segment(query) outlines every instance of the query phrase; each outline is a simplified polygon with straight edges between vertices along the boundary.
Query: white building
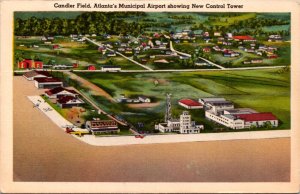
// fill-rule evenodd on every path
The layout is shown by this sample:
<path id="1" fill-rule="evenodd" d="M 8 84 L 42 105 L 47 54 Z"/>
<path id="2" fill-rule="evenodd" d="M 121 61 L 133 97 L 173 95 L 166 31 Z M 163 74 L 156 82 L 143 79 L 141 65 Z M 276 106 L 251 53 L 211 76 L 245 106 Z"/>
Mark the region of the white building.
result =
<path id="1" fill-rule="evenodd" d="M 221 111 L 227 110 L 234 109 L 234 106 L 232 102 L 226 101 L 212 101 L 214 102 L 209 102 L 205 104 L 206 108 L 206 110 L 209 110 L 215 114 L 216 114 Z"/>
<path id="2" fill-rule="evenodd" d="M 278 119 L 271 113 L 257 113 L 237 114 L 214 114 L 214 113 L 210 111 L 206 111 L 204 116 L 208 119 L 213 121 L 230 128 L 235 129 L 239 129 L 255 127 L 263 127 L 268 124 L 272 127 L 278 127 Z"/>
<path id="3" fill-rule="evenodd" d="M 32 70 L 34 71 L 25 72 L 23 75 L 23 77 L 30 81 L 31 81 L 37 78 L 45 78 L 49 77 L 50 79 L 51 75 L 50 76 L 49 72 L 45 71 L 42 71 Z"/>
<path id="4" fill-rule="evenodd" d="M 102 66 L 101 69 L 101 71 L 105 72 L 110 71 L 110 72 L 121 71 L 121 67 L 117 66 L 107 65 L 106 66 Z"/>
<path id="5" fill-rule="evenodd" d="M 177 119 L 168 120 L 167 123 L 160 123 L 154 127 L 160 131 L 160 132 L 164 133 L 169 132 L 173 132 L 185 134 L 190 133 L 200 133 L 201 129 L 205 129 L 203 125 L 196 125 L 194 120 L 193 122 L 191 119 L 191 116 L 188 111 L 182 111 L 184 112 L 180 115 L 180 119 L 179 120 Z"/>
<path id="6" fill-rule="evenodd" d="M 241 129 L 245 128 L 244 125 L 244 121 L 240 119 L 235 119 L 235 117 L 233 115 L 227 114 L 226 115 L 222 114 L 215 114 L 211 111 L 205 111 L 205 117 L 208 119 L 213 121 L 230 128 L 235 129 Z"/>
<path id="7" fill-rule="evenodd" d="M 38 78 L 35 78 L 35 87 L 40 88 L 48 88 L 63 87 L 63 83 L 60 79 L 54 78 L 47 78 L 42 77 Z"/>
<path id="8" fill-rule="evenodd" d="M 226 99 L 225 98 L 215 97 L 209 97 L 205 98 L 200 98 L 198 101 L 203 104 L 205 105 L 205 104 L 209 102 L 220 101 L 225 101 Z"/>
<path id="9" fill-rule="evenodd" d="M 271 113 L 259 113 L 252 109 L 244 108 L 234 109 L 234 105 L 230 102 L 219 98 L 211 98 L 209 99 L 201 99 L 201 102 L 205 102 L 205 109 L 206 107 L 205 116 L 206 118 L 229 128 L 236 129 L 241 129 L 253 127 L 263 127 L 267 125 L 270 127 L 278 127 L 278 119 Z"/>
<path id="10" fill-rule="evenodd" d="M 138 98 L 140 102 L 146 103 L 150 103 L 151 101 L 152 100 L 148 97 L 144 96 L 139 96 Z"/>

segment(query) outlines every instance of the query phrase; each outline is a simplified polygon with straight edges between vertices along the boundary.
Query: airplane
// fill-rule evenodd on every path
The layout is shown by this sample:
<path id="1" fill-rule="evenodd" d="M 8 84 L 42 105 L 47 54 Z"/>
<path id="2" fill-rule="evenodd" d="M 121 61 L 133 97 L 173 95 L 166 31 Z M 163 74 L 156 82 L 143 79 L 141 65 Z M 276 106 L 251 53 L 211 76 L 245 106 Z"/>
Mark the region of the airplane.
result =
<path id="1" fill-rule="evenodd" d="M 35 103 L 37 104 L 34 104 L 33 108 L 38 107 L 39 107 L 39 103 Z"/>
<path id="2" fill-rule="evenodd" d="M 91 132 L 81 131 L 75 131 L 71 130 L 73 131 L 69 132 L 69 134 L 74 134 L 79 136 L 80 137 L 81 137 L 86 134 L 89 134 Z"/>
<path id="3" fill-rule="evenodd" d="M 52 109 L 48 107 L 49 108 L 46 108 L 42 109 L 46 112 L 48 111 L 52 111 Z"/>

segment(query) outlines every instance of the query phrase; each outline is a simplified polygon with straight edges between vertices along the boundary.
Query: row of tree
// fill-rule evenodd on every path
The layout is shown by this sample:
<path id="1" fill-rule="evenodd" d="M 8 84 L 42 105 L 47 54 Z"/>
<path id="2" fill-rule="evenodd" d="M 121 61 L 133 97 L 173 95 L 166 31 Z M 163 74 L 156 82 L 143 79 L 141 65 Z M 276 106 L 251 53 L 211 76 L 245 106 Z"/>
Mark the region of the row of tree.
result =
<path id="1" fill-rule="evenodd" d="M 262 28 L 267 26 L 288 25 L 290 21 L 286 20 L 261 18 L 255 18 L 244 20 L 236 21 L 232 24 L 228 25 L 215 25 L 210 21 L 217 18 L 222 18 L 217 16 L 209 16 L 210 20 L 202 23 L 195 23 L 195 21 L 191 19 L 180 20 L 176 20 L 169 22 L 156 22 L 154 19 L 145 17 L 147 13 L 141 12 L 85 12 L 73 19 L 59 18 L 41 18 L 33 17 L 26 19 L 17 18 L 15 21 L 15 35 L 21 36 L 40 35 L 58 35 L 81 34 L 130 34 L 136 36 L 154 27 L 163 28 L 170 28 L 181 24 L 190 25 L 192 30 L 201 30 L 210 32 L 219 31 L 224 34 L 227 32 L 233 32 L 236 34 L 248 32 L 246 33 L 250 35 L 265 34 L 267 33 Z M 174 18 L 190 18 L 191 16 L 175 16 L 168 16 Z M 283 35 L 289 35 L 289 30 L 279 32 Z"/>
<path id="2" fill-rule="evenodd" d="M 124 19 L 127 18 L 138 18 L 146 14 L 142 12 L 109 12 L 105 13 L 101 12 L 85 12 L 78 16 L 74 19 L 56 18 L 39 18 L 33 17 L 24 20 L 18 17 L 15 22 L 15 35 L 21 36 L 40 35 L 58 35 L 81 34 L 90 34 L 97 33 L 119 34 L 121 33 L 126 34 L 129 32 L 134 35 L 140 34 L 143 27 L 140 22 L 129 22 Z"/>

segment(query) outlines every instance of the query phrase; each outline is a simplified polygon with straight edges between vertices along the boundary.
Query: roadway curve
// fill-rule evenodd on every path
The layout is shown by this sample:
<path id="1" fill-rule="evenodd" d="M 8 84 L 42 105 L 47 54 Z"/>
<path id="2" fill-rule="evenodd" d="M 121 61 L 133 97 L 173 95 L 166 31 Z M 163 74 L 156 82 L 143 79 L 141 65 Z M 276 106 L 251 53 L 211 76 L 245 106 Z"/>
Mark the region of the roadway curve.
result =
<path id="1" fill-rule="evenodd" d="M 150 68 L 132 59 L 128 57 L 126 57 L 126 56 L 119 52 L 114 51 L 113 49 L 108 48 L 106 49 L 112 52 L 115 52 L 117 54 L 130 61 L 150 71 L 152 71 L 154 70 Z M 99 43 L 97 43 L 97 42 L 90 39 L 86 37 L 85 38 L 85 39 L 94 44 L 98 46 L 103 46 L 103 44 Z"/>
<path id="2" fill-rule="evenodd" d="M 170 50 L 184 56 L 191 57 L 191 55 L 189 54 L 178 51 L 173 48 L 173 43 L 174 42 L 170 41 Z M 204 58 L 200 57 L 199 58 L 201 59 L 212 65 L 217 67 L 221 69 L 227 69 L 222 66 L 212 62 Z"/>

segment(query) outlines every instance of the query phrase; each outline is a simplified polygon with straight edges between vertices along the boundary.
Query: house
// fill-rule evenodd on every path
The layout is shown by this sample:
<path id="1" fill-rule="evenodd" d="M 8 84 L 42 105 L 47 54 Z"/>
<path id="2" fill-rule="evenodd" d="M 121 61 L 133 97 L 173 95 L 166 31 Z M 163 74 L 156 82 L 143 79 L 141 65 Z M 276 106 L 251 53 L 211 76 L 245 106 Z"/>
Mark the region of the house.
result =
<path id="1" fill-rule="evenodd" d="M 112 120 L 102 120 L 98 119 L 96 120 L 86 121 L 86 129 L 87 129 L 94 135 L 106 133 L 119 133 L 120 131 L 120 129 L 119 129 L 116 121 Z"/>
<path id="2" fill-rule="evenodd" d="M 195 30 L 193 33 L 194 36 L 198 37 L 202 36 L 203 31 L 201 30 Z"/>
<path id="3" fill-rule="evenodd" d="M 217 51 L 221 51 L 221 50 L 219 46 L 215 46 L 214 45 L 213 50 Z"/>
<path id="4" fill-rule="evenodd" d="M 191 57 L 187 56 L 180 55 L 179 58 L 180 59 L 189 59 Z"/>
<path id="5" fill-rule="evenodd" d="M 40 88 L 48 88 L 63 87 L 63 82 L 59 79 L 55 78 L 41 77 L 39 78 L 35 78 L 35 87 Z"/>
<path id="6" fill-rule="evenodd" d="M 253 64 L 258 64 L 263 62 L 263 60 L 261 59 L 252 59 L 251 62 Z"/>
<path id="7" fill-rule="evenodd" d="M 116 49 L 121 52 L 125 51 L 125 48 L 123 48 L 119 47 L 121 48 Z"/>
<path id="8" fill-rule="evenodd" d="M 283 40 L 281 36 L 279 35 L 270 35 L 268 41 L 271 42 L 282 42 Z"/>
<path id="9" fill-rule="evenodd" d="M 35 69 L 39 68 L 43 68 L 43 62 L 39 60 L 28 59 L 24 59 L 24 60 L 18 63 L 18 68 L 23 69 L 30 69 L 35 68 Z"/>
<path id="10" fill-rule="evenodd" d="M 257 40 L 252 37 L 248 35 L 244 35 L 242 36 L 233 36 L 233 39 L 237 41 L 250 42 L 254 42 Z"/>
<path id="11" fill-rule="evenodd" d="M 209 32 L 204 32 L 203 35 L 205 37 L 209 37 Z"/>
<path id="12" fill-rule="evenodd" d="M 138 98 L 140 102 L 146 103 L 150 103 L 151 101 L 152 100 L 148 97 L 144 96 L 139 96 Z"/>
<path id="13" fill-rule="evenodd" d="M 217 37 L 221 36 L 221 32 L 214 32 L 214 36 Z"/>
<path id="14" fill-rule="evenodd" d="M 212 50 L 208 47 L 206 47 L 201 50 L 206 53 L 212 52 L 210 51 Z"/>
<path id="15" fill-rule="evenodd" d="M 187 109 L 201 109 L 203 108 L 203 104 L 200 103 L 194 100 L 190 99 L 182 99 L 178 101 L 178 104 L 183 107 Z"/>
<path id="16" fill-rule="evenodd" d="M 226 36 L 228 40 L 232 39 L 233 35 L 232 33 L 226 33 Z"/>
<path id="17" fill-rule="evenodd" d="M 278 58 L 278 55 L 274 54 L 270 54 L 272 55 L 268 55 L 269 60 L 270 59 L 274 59 Z"/>
<path id="18" fill-rule="evenodd" d="M 78 97 L 79 95 L 76 91 L 64 88 L 65 87 L 58 87 L 45 91 L 46 96 L 49 98 L 59 98 L 63 96 L 69 96 Z"/>
<path id="19" fill-rule="evenodd" d="M 72 64 L 73 68 L 78 68 L 79 66 L 79 64 L 78 63 L 74 63 Z"/>
<path id="20" fill-rule="evenodd" d="M 23 77 L 27 78 L 26 79 L 31 81 L 35 79 L 36 78 L 44 78 L 51 77 L 51 76 L 48 71 L 41 71 L 34 70 L 27 72 L 23 74 Z"/>
<path id="21" fill-rule="evenodd" d="M 53 45 L 52 48 L 55 49 L 59 49 L 60 48 L 59 45 Z"/>
<path id="22" fill-rule="evenodd" d="M 109 52 L 106 54 L 109 58 L 110 57 L 116 56 L 116 53 L 114 52 Z"/>
<path id="23" fill-rule="evenodd" d="M 79 106 L 85 103 L 84 102 L 84 101 L 77 97 L 71 96 L 60 96 L 57 100 L 56 102 L 58 106 L 59 105 L 62 108 L 70 108 L 75 106 Z"/>
<path id="24" fill-rule="evenodd" d="M 121 67 L 120 66 L 110 65 L 106 65 L 101 67 L 101 71 L 106 72 L 112 72 L 121 71 Z"/>
<path id="25" fill-rule="evenodd" d="M 88 70 L 96 70 L 96 67 L 93 65 L 89 65 L 88 68 Z"/>
<path id="26" fill-rule="evenodd" d="M 197 66 L 212 66 L 210 64 L 204 61 L 200 60 L 196 60 L 194 64 Z"/>

